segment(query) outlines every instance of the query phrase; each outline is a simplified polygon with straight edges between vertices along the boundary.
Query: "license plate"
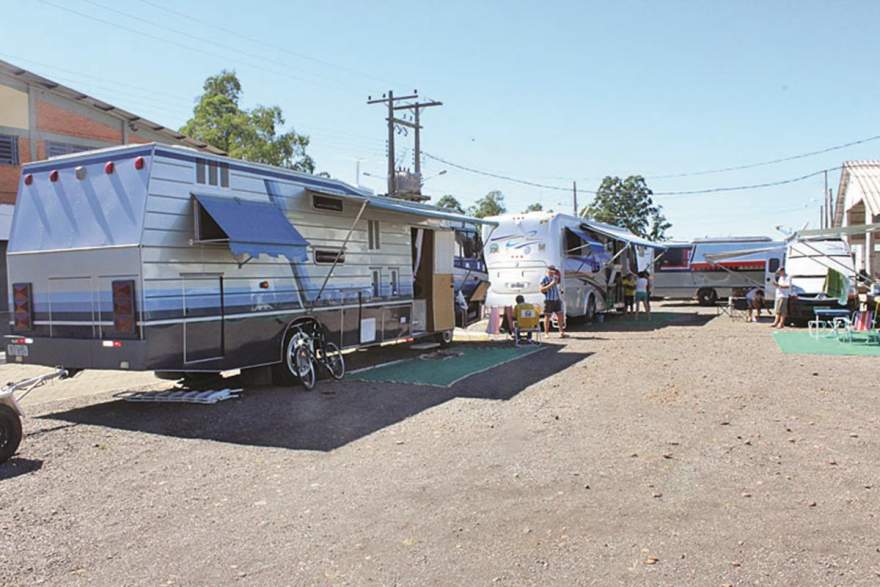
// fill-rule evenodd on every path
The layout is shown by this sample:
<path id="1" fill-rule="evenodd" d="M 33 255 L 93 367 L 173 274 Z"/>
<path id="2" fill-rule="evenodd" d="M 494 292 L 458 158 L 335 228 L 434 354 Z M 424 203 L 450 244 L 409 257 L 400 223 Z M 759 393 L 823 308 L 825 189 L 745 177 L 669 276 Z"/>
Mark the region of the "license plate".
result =
<path id="1" fill-rule="evenodd" d="M 28 345 L 9 344 L 7 347 L 7 356 L 14 356 L 27 357 L 29 353 Z"/>

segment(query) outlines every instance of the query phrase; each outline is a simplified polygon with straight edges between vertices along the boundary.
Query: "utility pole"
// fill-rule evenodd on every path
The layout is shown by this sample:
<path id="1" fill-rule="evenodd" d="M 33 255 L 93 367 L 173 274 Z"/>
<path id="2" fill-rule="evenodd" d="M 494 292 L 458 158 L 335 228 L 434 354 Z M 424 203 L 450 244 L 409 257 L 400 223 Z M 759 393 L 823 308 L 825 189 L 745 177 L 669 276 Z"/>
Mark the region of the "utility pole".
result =
<path id="1" fill-rule="evenodd" d="M 368 98 L 367 104 L 386 103 L 388 110 L 387 119 L 388 129 L 388 195 L 393 196 L 399 192 L 396 179 L 395 160 L 395 133 L 396 125 L 414 129 L 414 172 L 419 184 L 419 195 L 421 190 L 421 172 L 420 113 L 421 109 L 436 106 L 441 106 L 442 102 L 436 101 L 418 102 L 418 91 L 414 90 L 412 95 L 395 97 L 391 90 L 380 99 Z M 413 111 L 414 118 L 412 122 L 394 116 L 397 110 L 409 110 Z M 417 100 L 413 103 L 395 105 L 396 101 Z"/>
<path id="2" fill-rule="evenodd" d="M 573 181 L 573 201 L 574 215 L 578 217 L 578 212 L 577 191 L 577 186 L 576 181 Z"/>

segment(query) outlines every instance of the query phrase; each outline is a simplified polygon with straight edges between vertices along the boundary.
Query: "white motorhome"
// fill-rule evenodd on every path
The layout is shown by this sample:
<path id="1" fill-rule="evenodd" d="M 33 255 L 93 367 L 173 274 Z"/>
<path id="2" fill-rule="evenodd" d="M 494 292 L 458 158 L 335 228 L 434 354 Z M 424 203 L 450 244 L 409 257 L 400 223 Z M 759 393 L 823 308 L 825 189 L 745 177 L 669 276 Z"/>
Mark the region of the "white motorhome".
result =
<path id="1" fill-rule="evenodd" d="M 697 299 L 701 305 L 714 305 L 717 300 L 732 296 L 736 290 L 746 290 L 758 286 L 763 286 L 768 298 L 773 296 L 772 275 L 782 263 L 785 247 L 784 242 L 774 241 L 768 237 L 730 237 L 699 239 L 685 243 L 673 243 L 656 259 L 653 295 L 660 297 Z"/>
<path id="2" fill-rule="evenodd" d="M 543 305 L 544 297 L 539 288 L 548 266 L 554 265 L 562 274 L 561 292 L 566 316 L 591 318 L 597 313 L 622 307 L 623 299 L 619 278 L 627 271 L 638 272 L 652 270 L 655 250 L 664 248 L 659 244 L 637 236 L 621 228 L 565 214 L 548 212 L 533 212 L 485 218 L 498 226 L 484 225 L 482 238 L 486 244 L 485 257 L 490 284 L 486 300 L 487 307 L 515 306 L 516 296 L 522 295 L 528 303 Z"/>
<path id="3" fill-rule="evenodd" d="M 793 322 L 804 323 L 814 317 L 814 308 L 854 308 L 856 272 L 852 253 L 846 243 L 841 238 L 813 237 L 814 238 L 798 236 L 787 244 L 786 250 L 785 267 L 791 281 L 791 289 L 792 297 L 789 302 L 789 317 Z M 830 269 L 836 271 L 850 280 L 852 295 L 842 304 L 836 299 L 828 297 L 824 291 L 826 278 Z"/>

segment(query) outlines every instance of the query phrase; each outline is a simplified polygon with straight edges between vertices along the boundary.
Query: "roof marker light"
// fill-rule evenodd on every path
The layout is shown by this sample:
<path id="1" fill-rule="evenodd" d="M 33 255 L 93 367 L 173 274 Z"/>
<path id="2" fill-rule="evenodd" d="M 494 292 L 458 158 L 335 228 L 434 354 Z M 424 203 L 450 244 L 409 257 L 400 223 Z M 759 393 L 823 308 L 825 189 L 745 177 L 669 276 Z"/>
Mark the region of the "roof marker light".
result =
<path id="1" fill-rule="evenodd" d="M 24 180 L 25 185 L 31 185 L 33 182 L 33 176 L 32 174 L 29 174 L 25 175 Z"/>
<path id="2" fill-rule="evenodd" d="M 135 169 L 140 170 L 144 168 L 145 162 L 144 157 L 140 156 L 136 158 L 135 157 L 134 164 Z"/>
<path id="3" fill-rule="evenodd" d="M 104 168 L 104 172 L 107 174 L 112 174 L 114 170 L 115 166 L 113 162 L 112 161 L 108 161 L 107 163 L 106 161 Z"/>
<path id="4" fill-rule="evenodd" d="M 58 180 L 59 176 L 59 172 L 56 170 L 52 170 L 49 175 L 49 178 L 51 182 L 55 182 Z"/>

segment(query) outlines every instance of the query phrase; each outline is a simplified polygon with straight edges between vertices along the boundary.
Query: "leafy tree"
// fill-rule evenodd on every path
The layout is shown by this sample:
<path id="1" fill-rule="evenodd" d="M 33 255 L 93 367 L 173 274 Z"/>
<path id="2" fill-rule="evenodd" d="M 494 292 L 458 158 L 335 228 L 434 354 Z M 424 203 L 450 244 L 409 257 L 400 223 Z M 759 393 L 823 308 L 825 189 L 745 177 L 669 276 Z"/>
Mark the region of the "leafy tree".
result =
<path id="1" fill-rule="evenodd" d="M 541 203 L 537 202 L 529 205 L 524 211 L 524 212 L 529 213 L 527 212 L 543 211 L 543 206 Z"/>
<path id="2" fill-rule="evenodd" d="M 662 207 L 655 205 L 651 197 L 653 193 L 648 187 L 643 177 L 636 175 L 622 180 L 618 177 L 604 177 L 592 202 L 581 211 L 581 216 L 602 222 L 623 227 L 638 235 L 656 240 L 663 240 L 667 238 L 665 233 L 671 226 L 662 212 Z"/>
<path id="3" fill-rule="evenodd" d="M 484 197 L 479 199 L 475 204 L 468 209 L 468 213 L 474 217 L 481 218 L 503 214 L 507 211 L 504 202 L 504 196 L 502 192 L 498 190 L 494 190 L 487 193 Z"/>
<path id="4" fill-rule="evenodd" d="M 459 213 L 465 213 L 464 207 L 461 204 L 455 197 L 449 194 L 446 194 L 439 199 L 436 203 L 436 206 L 447 209 L 452 210 Z"/>
<path id="5" fill-rule="evenodd" d="M 220 74 L 208 77 L 203 86 L 203 92 L 193 110 L 193 115 L 179 131 L 185 134 L 223 150 L 232 157 L 288 168 L 313 174 L 315 167 L 314 160 L 305 152 L 309 142 L 308 136 L 298 134 L 293 130 L 280 132 L 286 121 L 279 106 L 258 106 L 248 110 L 240 106 L 242 87 L 234 71 L 223 70 Z"/>

